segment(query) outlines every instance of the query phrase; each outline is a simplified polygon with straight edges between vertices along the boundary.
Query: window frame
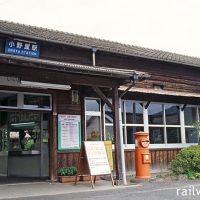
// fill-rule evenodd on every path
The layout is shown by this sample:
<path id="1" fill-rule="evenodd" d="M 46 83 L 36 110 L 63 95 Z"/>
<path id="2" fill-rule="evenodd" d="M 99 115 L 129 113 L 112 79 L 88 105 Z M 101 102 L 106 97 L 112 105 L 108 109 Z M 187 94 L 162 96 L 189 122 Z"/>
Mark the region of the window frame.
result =
<path id="1" fill-rule="evenodd" d="M 86 117 L 89 116 L 96 116 L 100 118 L 100 141 L 102 141 L 103 137 L 103 135 L 101 135 L 105 133 L 102 133 L 102 115 L 101 112 L 102 114 L 101 105 L 101 100 L 100 98 L 92 97 L 84 97 L 84 102 L 85 118 L 85 139 L 87 142 L 87 122 Z M 86 101 L 87 99 L 94 100 L 99 100 L 100 104 L 99 107 L 99 111 L 87 111 L 86 108 Z"/>
<path id="2" fill-rule="evenodd" d="M 186 128 L 194 128 L 194 126 L 192 125 L 185 125 L 185 118 L 184 118 L 183 122 L 184 120 L 184 130 L 185 142 L 184 140 L 185 144 L 195 145 L 193 144 L 198 144 L 198 140 L 197 143 L 187 143 L 186 138 Z M 190 105 L 185 106 L 188 107 L 186 106 L 191 107 L 195 107 L 196 109 L 196 120 L 199 121 L 200 120 L 200 116 L 198 115 L 200 115 L 199 110 L 200 110 L 200 106 Z M 185 117 L 185 114 L 184 109 L 183 111 L 184 117 Z"/>
<path id="3" fill-rule="evenodd" d="M 17 94 L 17 106 L 0 106 L 0 110 L 1 108 L 10 109 L 18 109 L 29 110 L 48 111 L 52 111 L 52 96 L 51 94 L 43 93 L 36 93 L 26 92 L 10 91 L 4 90 L 0 90 L 0 94 L 1 92 L 4 93 L 10 93 Z M 26 108 L 24 105 L 24 95 L 28 94 L 27 95 L 44 96 L 48 96 L 50 99 L 50 108 Z"/>

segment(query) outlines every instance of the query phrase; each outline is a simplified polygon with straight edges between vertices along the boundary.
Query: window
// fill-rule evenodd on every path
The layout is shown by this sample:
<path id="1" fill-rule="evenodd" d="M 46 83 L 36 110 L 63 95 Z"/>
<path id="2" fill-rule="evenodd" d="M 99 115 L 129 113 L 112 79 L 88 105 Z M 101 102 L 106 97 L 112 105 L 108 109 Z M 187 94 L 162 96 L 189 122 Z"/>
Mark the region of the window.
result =
<path id="1" fill-rule="evenodd" d="M 126 123 L 129 124 L 143 124 L 143 105 L 129 100 L 127 100 L 125 101 L 126 115 Z"/>
<path id="2" fill-rule="evenodd" d="M 125 145 L 135 144 L 134 132 L 145 131 L 149 132 L 150 142 L 151 144 L 160 145 L 176 144 L 187 143 L 197 143 L 198 139 L 197 134 L 193 126 L 193 123 L 200 119 L 200 107 L 189 105 L 187 105 L 183 112 L 181 109 L 182 105 L 170 103 L 162 103 L 150 102 L 150 103 L 147 109 L 145 109 L 146 102 L 142 102 L 130 100 L 122 100 L 122 104 L 121 108 L 122 112 L 122 120 L 123 140 Z M 105 124 L 105 139 L 113 139 L 113 116 L 110 108 L 106 105 L 104 106 Z"/>
<path id="3" fill-rule="evenodd" d="M 167 143 L 181 143 L 181 135 L 180 128 L 176 127 L 168 127 L 166 128 L 167 132 Z"/>
<path id="4" fill-rule="evenodd" d="M 148 108 L 148 115 L 149 129 L 149 133 L 150 143 L 153 144 L 163 144 L 164 142 L 164 108 L 163 104 L 157 103 L 150 103 L 150 104 Z"/>
<path id="5" fill-rule="evenodd" d="M 113 114 L 111 110 L 107 105 L 106 103 L 105 106 L 105 123 L 108 124 L 112 124 L 113 122 Z"/>
<path id="6" fill-rule="evenodd" d="M 185 128 L 185 131 L 186 143 L 197 143 L 198 141 L 198 135 L 197 131 L 193 128 Z"/>
<path id="7" fill-rule="evenodd" d="M 130 100 L 124 100 L 122 106 L 122 121 L 124 129 L 123 134 L 124 132 L 124 143 L 127 144 L 135 144 L 135 140 L 134 133 L 141 131 L 144 131 L 144 127 L 143 112 L 143 104 L 140 102 L 138 102 Z"/>
<path id="8" fill-rule="evenodd" d="M 198 143 L 198 134 L 196 130 L 194 129 L 193 124 L 197 121 L 199 120 L 199 114 L 198 116 L 199 108 L 198 110 L 196 106 L 187 105 L 184 110 L 184 114 L 185 130 L 185 135 L 186 143 Z"/>
<path id="9" fill-rule="evenodd" d="M 86 111 L 90 111 L 99 112 L 100 110 L 100 100 L 98 99 L 86 99 L 85 103 L 86 101 Z"/>
<path id="10" fill-rule="evenodd" d="M 127 144 L 135 144 L 135 140 L 134 133 L 141 131 L 145 131 L 144 130 L 143 126 L 139 127 L 133 126 L 126 126 L 126 139 L 128 139 L 124 142 Z"/>
<path id="11" fill-rule="evenodd" d="M 163 105 L 161 104 L 155 103 L 151 103 L 148 108 L 149 124 L 163 125 Z"/>
<path id="12" fill-rule="evenodd" d="M 190 106 L 186 106 L 185 110 L 184 108 L 184 113 L 185 125 L 189 126 L 192 125 L 197 121 L 197 108 L 195 107 Z"/>
<path id="13" fill-rule="evenodd" d="M 98 141 L 102 139 L 101 132 L 101 103 L 100 99 L 90 98 L 85 98 L 85 106 L 86 124 L 86 140 L 93 141 Z"/>
<path id="14" fill-rule="evenodd" d="M 93 141 L 97 141 L 101 140 L 100 133 L 101 133 L 100 122 L 100 116 L 96 116 L 88 115 L 86 117 L 86 126 L 87 140 Z"/>
<path id="15" fill-rule="evenodd" d="M 9 137 L 10 141 L 9 148 L 11 151 L 16 150 L 28 151 L 29 150 L 40 150 L 40 141 L 41 133 L 40 129 L 41 123 L 41 115 L 37 113 L 29 112 L 10 112 L 8 116 L 9 126 Z"/>
<path id="16" fill-rule="evenodd" d="M 149 133 L 150 143 L 153 144 L 163 144 L 164 142 L 164 128 L 162 127 L 149 127 L 149 131 L 150 135 Z"/>
<path id="17" fill-rule="evenodd" d="M 0 91 L 0 107 L 5 108 L 25 109 L 36 110 L 46 110 L 50 111 L 52 109 L 51 100 L 51 95 L 47 94 L 37 94 L 18 92 L 14 92 Z"/>
<path id="18" fill-rule="evenodd" d="M 164 104 L 165 110 L 166 127 L 167 141 L 168 144 L 175 143 L 181 143 L 182 141 L 181 136 L 181 132 L 180 115 L 180 106 L 179 106 L 175 104 Z"/>
<path id="19" fill-rule="evenodd" d="M 0 107 L 17 107 L 17 93 L 12 93 L 0 92 Z"/>
<path id="20" fill-rule="evenodd" d="M 122 129 L 122 130 L 124 138 L 123 137 L 124 144 L 135 144 L 135 142 L 134 133 L 140 131 L 144 131 L 143 112 L 143 104 L 139 102 L 137 102 L 130 100 L 123 100 L 121 105 Z M 113 132 L 113 115 L 110 108 L 106 105 L 104 107 L 105 113 L 104 111 L 105 121 L 105 138 L 108 140 L 112 140 L 112 142 L 114 137 Z"/>
<path id="21" fill-rule="evenodd" d="M 24 108 L 32 109 L 37 108 L 43 108 L 45 109 L 50 108 L 50 96 L 35 95 L 31 94 L 24 94 Z"/>
<path id="22" fill-rule="evenodd" d="M 180 117 L 179 106 L 171 104 L 165 104 L 165 108 L 166 122 L 167 125 L 180 125 Z"/>
<path id="23" fill-rule="evenodd" d="M 105 104 L 104 108 L 105 124 L 105 140 L 109 140 L 113 142 L 114 142 L 114 138 L 113 127 L 113 114 L 110 108 L 110 107 L 107 106 L 107 104 Z"/>
<path id="24" fill-rule="evenodd" d="M 113 126 L 105 126 L 105 132 L 106 138 L 105 139 L 113 142 L 114 140 Z"/>

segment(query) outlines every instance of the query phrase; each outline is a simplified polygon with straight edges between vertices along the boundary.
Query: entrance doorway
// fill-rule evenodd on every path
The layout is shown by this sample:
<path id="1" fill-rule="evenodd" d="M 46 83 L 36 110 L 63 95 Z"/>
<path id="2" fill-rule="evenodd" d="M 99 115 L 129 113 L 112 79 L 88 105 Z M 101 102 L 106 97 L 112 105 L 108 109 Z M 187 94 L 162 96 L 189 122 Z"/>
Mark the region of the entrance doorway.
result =
<path id="1" fill-rule="evenodd" d="M 49 177 L 49 144 L 48 146 L 49 136 L 49 115 L 45 113 L 39 112 L 24 112 L 16 111 L 18 112 L 8 111 L 0 111 L 0 175 L 3 176 L 29 177 Z"/>

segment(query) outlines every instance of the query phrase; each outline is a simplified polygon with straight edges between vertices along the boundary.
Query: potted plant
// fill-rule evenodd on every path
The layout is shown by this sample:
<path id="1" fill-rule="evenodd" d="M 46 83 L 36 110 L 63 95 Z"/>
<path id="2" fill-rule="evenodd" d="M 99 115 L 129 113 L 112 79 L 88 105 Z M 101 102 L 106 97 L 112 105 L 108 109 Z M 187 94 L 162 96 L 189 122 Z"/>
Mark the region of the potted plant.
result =
<path id="1" fill-rule="evenodd" d="M 58 169 L 58 173 L 60 182 L 64 183 L 65 182 L 74 182 L 75 180 L 75 176 L 77 171 L 76 167 L 72 166 L 64 166 L 66 167 L 61 167 Z"/>

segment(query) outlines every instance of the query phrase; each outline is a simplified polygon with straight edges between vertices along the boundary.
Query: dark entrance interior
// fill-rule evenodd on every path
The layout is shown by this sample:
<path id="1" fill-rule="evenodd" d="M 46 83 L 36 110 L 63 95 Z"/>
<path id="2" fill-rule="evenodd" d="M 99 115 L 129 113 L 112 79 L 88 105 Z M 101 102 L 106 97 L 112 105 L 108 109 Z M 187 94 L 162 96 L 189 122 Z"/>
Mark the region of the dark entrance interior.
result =
<path id="1" fill-rule="evenodd" d="M 49 137 L 49 115 L 45 113 L 39 112 L 33 112 L 29 111 L 25 112 L 5 111 L 0 111 L 0 183 L 5 182 L 3 183 L 18 182 L 27 181 L 31 179 L 47 177 L 49 176 L 49 143 L 48 145 Z"/>

